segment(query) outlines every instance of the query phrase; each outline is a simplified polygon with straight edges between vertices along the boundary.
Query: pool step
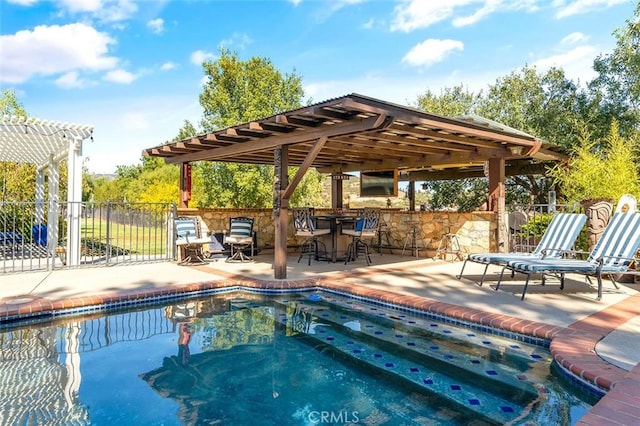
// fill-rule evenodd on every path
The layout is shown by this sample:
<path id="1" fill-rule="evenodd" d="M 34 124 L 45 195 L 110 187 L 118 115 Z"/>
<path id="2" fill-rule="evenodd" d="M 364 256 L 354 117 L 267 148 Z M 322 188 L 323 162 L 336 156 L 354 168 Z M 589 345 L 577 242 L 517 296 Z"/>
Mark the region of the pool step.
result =
<path id="1" fill-rule="evenodd" d="M 391 382 L 405 381 L 465 411 L 473 413 L 486 422 L 498 424 L 505 424 L 516 420 L 534 398 L 525 398 L 521 395 L 515 399 L 507 399 L 506 397 L 489 393 L 469 380 L 458 379 L 432 368 L 428 362 L 417 362 L 407 359 L 400 355 L 391 352 L 369 342 L 355 341 L 352 336 L 341 332 L 337 327 L 333 327 L 325 333 L 308 334 L 300 333 L 293 336 L 312 345 L 317 350 L 329 351 L 357 365 L 372 368 L 390 378 Z"/>
<path id="2" fill-rule="evenodd" d="M 396 324 L 382 324 L 379 318 L 367 319 L 368 315 L 343 311 L 330 310 L 296 302 L 288 302 L 281 305 L 286 309 L 296 305 L 288 319 L 290 327 L 311 334 L 318 334 L 321 339 L 330 334 L 335 329 L 355 340 L 364 341 L 382 350 L 397 352 L 397 346 L 401 347 L 403 357 L 414 362 L 428 363 L 432 368 L 455 377 L 463 377 L 468 381 L 472 380 L 490 387 L 508 397 L 516 395 L 524 399 L 534 399 L 540 394 L 525 372 L 533 368 L 538 364 L 539 368 L 546 368 L 544 358 L 535 353 L 530 355 L 525 370 L 503 365 L 505 348 L 492 346 L 492 341 L 482 337 L 473 342 L 466 341 L 469 347 L 466 352 L 461 352 L 460 344 L 453 345 L 451 336 L 447 333 L 451 328 L 440 329 L 440 334 L 432 332 L 416 338 L 409 335 L 407 331 L 415 332 L 420 331 L 419 324 L 399 330 Z"/>

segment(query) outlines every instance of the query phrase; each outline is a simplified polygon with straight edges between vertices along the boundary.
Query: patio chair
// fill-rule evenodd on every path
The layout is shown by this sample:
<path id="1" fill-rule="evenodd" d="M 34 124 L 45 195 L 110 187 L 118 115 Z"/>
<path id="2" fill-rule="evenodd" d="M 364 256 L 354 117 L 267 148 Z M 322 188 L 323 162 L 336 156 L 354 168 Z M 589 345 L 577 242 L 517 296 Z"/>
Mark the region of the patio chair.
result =
<path id="1" fill-rule="evenodd" d="M 605 228 L 600 238 L 586 260 L 568 259 L 552 259 L 544 257 L 540 259 L 525 259 L 509 261 L 503 268 L 496 286 L 498 291 L 505 268 L 527 275 L 521 299 L 523 301 L 532 274 L 537 273 L 543 274 L 543 286 L 546 273 L 560 276 L 560 289 L 564 288 L 565 273 L 574 273 L 588 276 L 596 276 L 598 283 L 598 292 L 597 301 L 602 299 L 602 275 L 608 275 L 616 288 L 619 288 L 613 275 L 626 273 L 640 245 L 640 213 L 615 213 Z"/>
<path id="2" fill-rule="evenodd" d="M 489 265 L 504 265 L 510 261 L 516 261 L 520 259 L 535 259 L 544 257 L 548 259 L 558 258 L 562 257 L 571 250 L 587 218 L 585 214 L 571 213 L 558 213 L 552 219 L 538 244 L 532 252 L 487 253 L 478 253 L 468 255 L 463 264 L 461 271 L 456 277 L 460 279 L 468 261 L 486 265 L 485 266 L 479 285 L 483 284 Z"/>
<path id="3" fill-rule="evenodd" d="M 331 229 L 317 229 L 314 216 L 314 208 L 296 208 L 292 210 L 293 225 L 296 231 L 295 236 L 303 239 L 300 255 L 298 259 L 298 264 L 304 256 L 308 256 L 308 265 L 310 265 L 312 257 L 318 261 L 320 251 L 318 246 L 323 246 L 323 253 L 327 260 L 330 260 L 327 255 L 327 251 L 325 243 L 318 240 L 318 236 L 331 234 Z"/>
<path id="4" fill-rule="evenodd" d="M 357 219 L 354 229 L 343 229 L 342 234 L 352 236 L 352 241 L 347 248 L 347 255 L 345 260 L 345 264 L 351 261 L 355 261 L 359 254 L 364 254 L 367 266 L 371 264 L 369 245 L 362 239 L 367 238 L 373 238 L 377 236 L 379 219 L 380 217 L 380 209 L 365 208 L 362 212 L 362 216 Z"/>
<path id="5" fill-rule="evenodd" d="M 179 264 L 205 263 L 204 257 L 203 245 L 211 242 L 209 238 L 201 237 L 199 232 L 197 219 L 193 217 L 177 217 L 174 222 L 176 237 L 176 245 L 179 251 Z"/>
<path id="6" fill-rule="evenodd" d="M 246 256 L 244 252 L 248 247 L 251 247 L 251 256 L 254 256 L 254 244 L 253 227 L 254 219 L 247 217 L 235 217 L 230 219 L 229 232 L 224 234 L 224 243 L 230 245 L 230 255 L 227 261 L 238 260 L 242 261 L 251 260 L 251 257 Z"/>

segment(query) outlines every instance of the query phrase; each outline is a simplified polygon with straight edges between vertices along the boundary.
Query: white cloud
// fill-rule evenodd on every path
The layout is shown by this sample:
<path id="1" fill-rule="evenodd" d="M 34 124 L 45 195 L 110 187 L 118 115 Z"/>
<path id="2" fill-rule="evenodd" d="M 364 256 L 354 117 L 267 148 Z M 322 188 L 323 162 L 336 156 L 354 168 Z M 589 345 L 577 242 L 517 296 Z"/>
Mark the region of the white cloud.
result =
<path id="1" fill-rule="evenodd" d="M 74 71 L 66 73 L 54 81 L 57 86 L 64 89 L 77 89 L 86 87 L 92 84 L 87 80 L 83 79 L 79 77 L 79 72 Z"/>
<path id="2" fill-rule="evenodd" d="M 395 7 L 390 30 L 408 32 L 419 29 L 426 28 L 434 24 L 452 18 L 454 26 L 459 27 L 473 24 L 494 13 L 515 10 L 527 10 L 532 11 L 538 8 L 536 0 L 404 0 Z M 471 8 L 478 8 L 473 13 L 455 17 L 456 13 L 466 13 Z"/>
<path id="3" fill-rule="evenodd" d="M 111 69 L 117 65 L 118 59 L 112 56 L 108 56 L 109 45 L 116 43 L 114 39 L 90 26 L 80 23 L 61 26 L 38 26 L 31 30 L 23 30 L 11 35 L 0 35 L 0 49 L 5 60 L 0 62 L 0 81 L 17 84 L 22 83 L 37 75 L 47 76 L 76 71 L 95 71 Z"/>
<path id="4" fill-rule="evenodd" d="M 30 6 L 38 2 L 40 0 L 8 0 L 6 1 L 10 4 L 14 4 L 22 6 Z"/>
<path id="5" fill-rule="evenodd" d="M 125 70 L 119 69 L 109 71 L 104 77 L 104 80 L 115 83 L 124 84 L 129 84 L 138 79 L 136 75 Z"/>
<path id="6" fill-rule="evenodd" d="M 596 74 L 592 67 L 593 61 L 597 54 L 597 50 L 594 47 L 585 45 L 574 48 L 566 52 L 561 53 L 537 60 L 532 64 L 541 71 L 543 72 L 553 67 L 557 67 L 563 69 L 567 78 L 585 83 L 594 78 Z"/>
<path id="7" fill-rule="evenodd" d="M 451 1 L 445 0 L 428 1 L 420 0 L 406 0 L 394 8 L 394 15 L 391 26 L 391 31 L 398 31 L 409 32 L 418 29 L 428 27 L 433 24 L 448 18 L 452 15 L 456 4 L 467 3 L 466 1 L 452 0 Z"/>
<path id="8" fill-rule="evenodd" d="M 553 6 L 557 7 L 558 9 L 555 16 L 559 19 L 579 14 L 583 14 L 590 13 L 594 11 L 611 7 L 620 4 L 628 3 L 628 0 L 576 0 L 574 1 L 554 1 Z"/>
<path id="9" fill-rule="evenodd" d="M 474 24 L 489 15 L 499 10 L 502 5 L 502 0 L 489 0 L 481 7 L 472 14 L 468 16 L 456 18 L 453 21 L 453 25 L 456 27 L 461 27 Z"/>
<path id="10" fill-rule="evenodd" d="M 61 9 L 72 14 L 88 14 L 95 18 L 105 22 L 116 22 L 128 19 L 135 14 L 138 10 L 136 3 L 132 0 L 58 0 L 57 3 Z"/>
<path id="11" fill-rule="evenodd" d="M 561 44 L 565 45 L 574 44 L 578 44 L 576 43 L 587 41 L 589 37 L 584 34 L 585 33 L 577 32 L 573 32 L 566 36 L 561 40 Z"/>
<path id="12" fill-rule="evenodd" d="M 204 61 L 215 58 L 215 56 L 213 53 L 200 50 L 198 50 L 193 52 L 190 56 L 190 61 L 194 64 L 200 66 Z"/>
<path id="13" fill-rule="evenodd" d="M 177 65 L 173 62 L 167 62 L 163 64 L 162 64 L 160 68 L 163 71 L 168 71 L 177 68 Z"/>
<path id="14" fill-rule="evenodd" d="M 219 45 L 223 48 L 227 48 L 233 46 L 240 50 L 244 49 L 247 45 L 251 44 L 253 41 L 247 34 L 234 32 L 230 38 L 221 41 Z"/>
<path id="15" fill-rule="evenodd" d="M 155 34 L 162 34 L 164 31 L 164 21 L 162 18 L 159 18 L 148 21 L 146 24 L 149 29 Z"/>
<path id="16" fill-rule="evenodd" d="M 416 45 L 403 57 L 402 61 L 414 66 L 428 66 L 441 61 L 454 50 L 464 50 L 464 44 L 460 41 L 448 39 L 443 40 L 435 39 L 428 39 Z"/>

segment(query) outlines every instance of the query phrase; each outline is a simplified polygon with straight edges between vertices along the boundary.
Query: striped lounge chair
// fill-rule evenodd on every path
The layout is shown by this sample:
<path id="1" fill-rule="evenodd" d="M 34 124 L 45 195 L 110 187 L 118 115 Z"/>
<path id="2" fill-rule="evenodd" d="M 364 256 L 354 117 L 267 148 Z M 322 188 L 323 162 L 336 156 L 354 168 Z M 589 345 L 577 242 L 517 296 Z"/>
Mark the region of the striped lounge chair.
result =
<path id="1" fill-rule="evenodd" d="M 559 213 L 553 217 L 540 241 L 533 251 L 529 253 L 522 252 L 496 253 L 482 253 L 470 254 L 464 262 L 460 274 L 455 277 L 461 279 L 467 261 L 484 264 L 485 268 L 479 283 L 480 287 L 483 284 L 489 265 L 504 265 L 511 261 L 515 261 L 521 259 L 535 259 L 544 257 L 549 259 L 562 257 L 571 250 L 587 218 L 585 214 L 571 213 Z"/>
<path id="2" fill-rule="evenodd" d="M 251 258 L 245 255 L 244 250 L 251 246 L 251 256 L 254 256 L 254 242 L 253 227 L 254 219 L 247 217 L 235 217 L 230 219 L 229 232 L 224 234 L 224 243 L 229 245 L 231 249 L 228 261 L 237 260 L 243 262 L 246 260 L 251 260 Z"/>
<path id="3" fill-rule="evenodd" d="M 598 291 L 597 301 L 602 299 L 602 275 L 609 275 L 615 287 L 618 287 L 612 275 L 626 273 L 640 245 L 640 213 L 615 213 L 605 228 L 599 239 L 586 260 L 564 259 L 524 259 L 510 261 L 504 266 L 496 287 L 498 289 L 505 269 L 526 274 L 527 276 L 521 299 L 524 299 L 531 275 L 535 273 L 547 274 L 555 274 L 560 276 L 562 290 L 564 286 L 565 273 L 573 273 L 597 277 Z"/>
<path id="4" fill-rule="evenodd" d="M 204 258 L 203 245 L 211 243 L 210 238 L 200 237 L 198 229 L 197 219 L 194 217 L 177 217 L 174 222 L 176 237 L 176 245 L 179 251 L 179 264 L 201 263 L 205 262 Z"/>

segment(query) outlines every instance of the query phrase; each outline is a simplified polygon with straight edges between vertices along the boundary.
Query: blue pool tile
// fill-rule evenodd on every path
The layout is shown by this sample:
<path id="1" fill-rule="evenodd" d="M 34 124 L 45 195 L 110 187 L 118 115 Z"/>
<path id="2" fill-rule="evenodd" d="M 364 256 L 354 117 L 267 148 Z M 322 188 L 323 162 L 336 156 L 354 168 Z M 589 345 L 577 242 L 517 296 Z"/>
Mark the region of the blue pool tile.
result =
<path id="1" fill-rule="evenodd" d="M 449 330 L 443 330 L 443 333 L 447 334 L 451 334 L 452 332 Z"/>
<path id="2" fill-rule="evenodd" d="M 329 341 L 333 341 L 334 339 L 334 337 L 327 337 L 326 340 Z"/>
<path id="3" fill-rule="evenodd" d="M 363 353 L 362 352 L 362 350 L 360 349 L 354 349 L 353 352 L 357 354 Z"/>
<path id="4" fill-rule="evenodd" d="M 403 338 L 404 336 L 400 334 L 396 334 L 395 337 L 398 338 Z"/>
<path id="5" fill-rule="evenodd" d="M 541 359 L 543 358 L 539 355 L 537 354 L 533 354 L 532 353 L 531 358 L 536 359 Z"/>
<path id="6" fill-rule="evenodd" d="M 419 369 L 415 367 L 411 367 L 410 370 L 411 372 L 416 373 L 414 372 L 419 372 Z"/>
<path id="7" fill-rule="evenodd" d="M 382 354 L 376 353 L 374 355 L 375 358 L 381 358 L 382 356 Z"/>
<path id="8" fill-rule="evenodd" d="M 407 346 L 414 346 L 417 345 L 413 342 L 407 342 Z"/>
<path id="9" fill-rule="evenodd" d="M 394 367 L 394 364 L 390 362 L 386 362 L 388 363 L 385 363 L 385 367 L 392 368 Z"/>
<path id="10" fill-rule="evenodd" d="M 469 361 L 473 364 L 479 364 L 480 362 L 481 361 L 477 360 L 473 359 L 475 360 L 471 360 Z"/>
<path id="11" fill-rule="evenodd" d="M 493 344 L 489 341 L 482 341 L 483 344 L 488 345 Z"/>
<path id="12" fill-rule="evenodd" d="M 462 389 L 463 388 L 459 385 L 454 384 L 450 385 L 450 389 L 456 391 L 458 391 Z"/>
<path id="13" fill-rule="evenodd" d="M 503 406 L 502 405 L 501 410 L 506 413 L 510 413 L 514 412 L 514 409 L 512 407 L 508 406 Z"/>
<path id="14" fill-rule="evenodd" d="M 488 374 L 486 375 L 490 375 L 494 376 L 499 374 L 494 370 L 489 370 L 485 372 Z"/>
<path id="15" fill-rule="evenodd" d="M 480 401 L 477 399 L 470 399 L 469 402 L 470 405 L 480 405 Z"/>
<path id="16" fill-rule="evenodd" d="M 375 331 L 376 336 L 377 335 L 380 335 L 384 333 L 381 331 Z"/>
<path id="17" fill-rule="evenodd" d="M 427 385 L 431 385 L 433 384 L 433 380 L 431 379 L 423 379 L 423 383 Z"/>
<path id="18" fill-rule="evenodd" d="M 429 349 L 435 350 L 439 350 L 439 347 L 435 345 L 433 345 L 429 347 L 431 348 Z"/>

